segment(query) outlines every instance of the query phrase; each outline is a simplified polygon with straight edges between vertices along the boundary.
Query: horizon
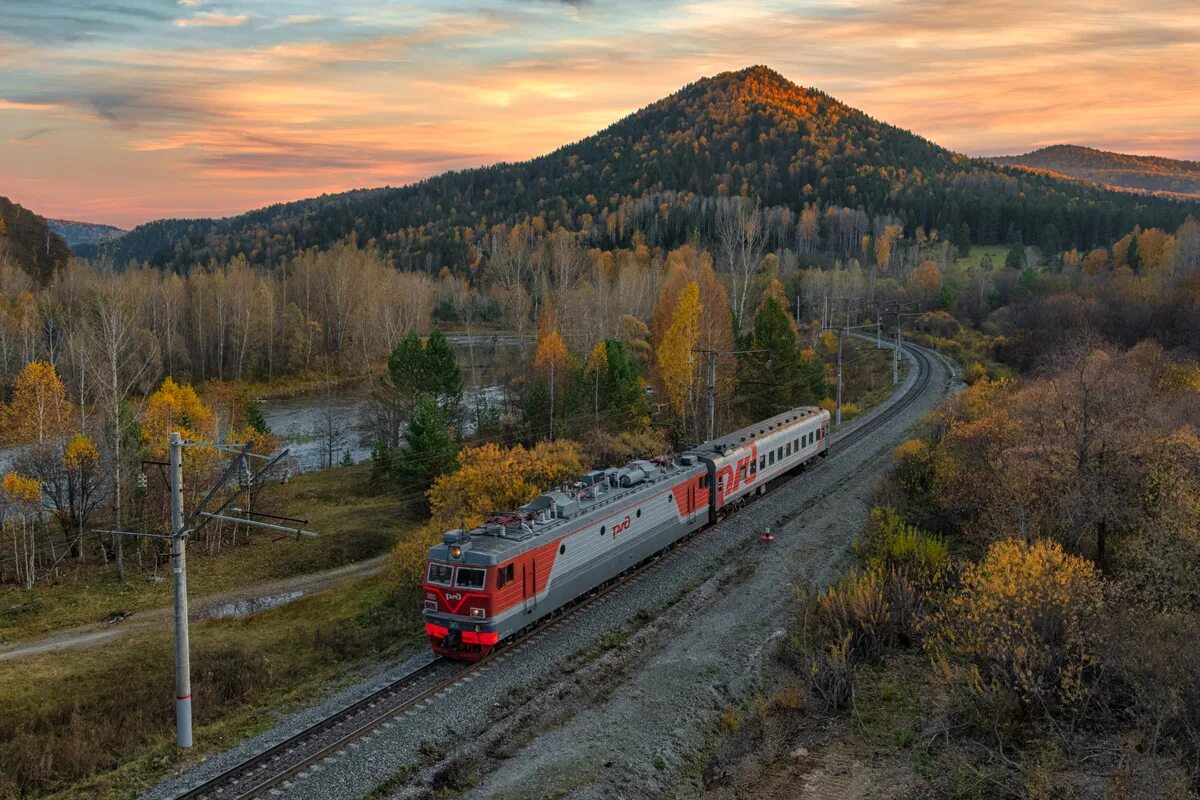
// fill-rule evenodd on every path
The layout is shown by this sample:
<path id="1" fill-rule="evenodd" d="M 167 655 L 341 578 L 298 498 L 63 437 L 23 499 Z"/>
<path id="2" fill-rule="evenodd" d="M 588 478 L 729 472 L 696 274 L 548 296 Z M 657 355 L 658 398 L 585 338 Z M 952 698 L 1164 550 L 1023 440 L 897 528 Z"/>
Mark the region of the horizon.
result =
<path id="1" fill-rule="evenodd" d="M 0 192 L 41 216 L 128 227 L 156 219 L 230 216 L 264 206 L 353 189 L 401 186 L 451 170 L 533 158 L 577 141 L 701 78 L 759 63 L 877 118 L 969 156 L 1013 155 L 1065 143 L 1136 155 L 1200 160 L 1200 98 L 1182 99 L 1174 89 L 1200 78 L 1200 8 L 1174 0 L 1153 11 L 1127 9 L 1113 0 L 1077 1 L 1049 10 L 1026 0 L 1007 0 L 984 9 L 947 9 L 934 0 L 911 0 L 903 6 L 861 0 L 838 2 L 671 3 L 653 10 L 622 2 L 548 2 L 518 7 L 502 0 L 479 0 L 450 12 L 356 2 L 330 16 L 309 0 L 278 2 L 269 12 L 247 2 L 128 0 L 96 9 L 79 0 L 44 3 L 16 0 L 0 30 L 0 62 L 8 77 L 0 98 Z"/>

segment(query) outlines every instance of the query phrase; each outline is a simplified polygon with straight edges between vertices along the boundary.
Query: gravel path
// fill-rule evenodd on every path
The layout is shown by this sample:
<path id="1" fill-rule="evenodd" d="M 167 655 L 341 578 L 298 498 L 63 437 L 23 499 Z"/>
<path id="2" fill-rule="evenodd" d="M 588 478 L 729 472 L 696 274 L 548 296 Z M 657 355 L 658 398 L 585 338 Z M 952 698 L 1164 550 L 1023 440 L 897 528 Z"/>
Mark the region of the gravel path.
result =
<path id="1" fill-rule="evenodd" d="M 195 623 L 206 619 L 233 616 L 244 616 L 289 602 L 330 588 L 348 580 L 377 573 L 383 569 L 387 556 L 383 555 L 317 573 L 305 574 L 189 599 L 189 618 Z M 117 623 L 94 623 L 70 628 L 36 639 L 0 644 L 0 661 L 57 650 L 101 644 L 135 631 L 159 627 L 171 620 L 173 612 L 169 606 L 132 613 Z"/>
<path id="2" fill-rule="evenodd" d="M 887 454 L 911 424 L 933 407 L 955 380 L 944 363 L 935 358 L 933 378 L 923 396 L 879 430 L 845 451 L 837 450 L 837 440 L 882 410 L 882 406 L 834 434 L 835 455 L 817 468 L 777 487 L 743 511 L 708 529 L 611 593 L 511 648 L 446 691 L 270 793 L 281 798 L 425 797 L 438 789 L 460 791 L 471 797 L 648 797 L 674 793 L 687 784 L 691 755 L 701 749 L 717 715 L 754 692 L 763 650 L 782 629 L 788 604 L 800 580 L 824 580 L 861 527 L 871 487 L 887 467 Z M 421 655 L 284 722 L 273 730 L 150 792 L 147 798 L 167 798 L 318 719 L 328 711 L 364 695 L 429 658 Z M 774 525 L 778 539 L 770 545 L 756 541 L 764 524 Z M 903 390 L 915 381 L 916 369 L 910 369 Z"/>

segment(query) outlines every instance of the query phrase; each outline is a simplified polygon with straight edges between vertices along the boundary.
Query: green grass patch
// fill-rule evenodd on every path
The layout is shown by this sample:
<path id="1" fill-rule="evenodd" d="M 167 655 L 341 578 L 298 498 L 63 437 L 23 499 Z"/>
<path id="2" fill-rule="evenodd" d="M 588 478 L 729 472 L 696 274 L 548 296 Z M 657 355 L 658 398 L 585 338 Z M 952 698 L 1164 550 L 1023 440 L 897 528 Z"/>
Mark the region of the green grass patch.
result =
<path id="1" fill-rule="evenodd" d="M 993 267 L 998 269 L 1003 266 L 1008 253 L 1011 248 L 1005 245 L 972 245 L 969 256 L 956 259 L 956 263 L 961 266 L 971 266 L 979 264 L 985 254 L 990 256 Z"/>
<path id="2" fill-rule="evenodd" d="M 259 531 L 239 533 L 236 545 L 225 544 L 221 552 L 207 552 L 202 537 L 189 545 L 189 593 L 195 598 L 291 577 L 324 571 L 387 553 L 404 533 L 420 524 L 394 495 L 365 492 L 364 470 L 335 468 L 297 476 L 287 484 L 264 487 L 257 505 L 260 510 L 297 512 L 310 520 L 305 527 L 321 534 L 315 539 L 294 540 Z M 14 586 L 0 587 L 0 641 L 22 641 L 65 628 L 100 622 L 113 614 L 166 607 L 171 603 L 170 566 L 161 562 L 156 573 L 165 580 L 152 584 L 155 544 L 142 546 L 140 563 L 136 552 L 127 552 L 127 580 L 119 581 L 114 568 L 94 563 L 68 564 L 57 582 L 39 584 L 29 590 Z"/>
<path id="3" fill-rule="evenodd" d="M 0 664 L 0 798 L 43 796 L 105 800 L 135 796 L 169 771 L 271 726 L 280 710 L 304 706 L 352 674 L 361 664 L 422 643 L 418 594 L 411 588 L 398 592 L 385 575 L 356 580 L 286 606 L 245 618 L 203 622 L 192 626 L 192 660 L 196 726 L 194 751 L 184 755 L 173 745 L 173 654 L 170 628 L 133 633 L 112 645 L 51 653 Z"/>
<path id="4" fill-rule="evenodd" d="M 893 653 L 881 665 L 860 665 L 856 672 L 856 683 L 852 714 L 854 742 L 870 754 L 890 754 L 913 748 L 915 734 L 920 730 L 926 711 L 921 692 L 927 685 L 923 667 L 925 663 L 918 655 Z"/>

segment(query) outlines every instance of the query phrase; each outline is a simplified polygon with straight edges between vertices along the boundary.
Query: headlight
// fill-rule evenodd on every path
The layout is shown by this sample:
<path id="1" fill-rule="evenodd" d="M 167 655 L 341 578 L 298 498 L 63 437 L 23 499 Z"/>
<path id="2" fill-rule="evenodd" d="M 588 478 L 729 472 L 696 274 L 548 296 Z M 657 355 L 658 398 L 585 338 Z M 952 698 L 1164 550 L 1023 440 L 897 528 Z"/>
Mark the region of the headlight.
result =
<path id="1" fill-rule="evenodd" d="M 449 553 L 452 558 L 457 559 L 461 557 L 462 553 L 462 548 L 456 545 L 449 548 Z"/>
<path id="2" fill-rule="evenodd" d="M 485 617 L 485 609 L 476 607 L 472 607 L 469 612 L 469 616 L 477 618 L 481 618 Z"/>

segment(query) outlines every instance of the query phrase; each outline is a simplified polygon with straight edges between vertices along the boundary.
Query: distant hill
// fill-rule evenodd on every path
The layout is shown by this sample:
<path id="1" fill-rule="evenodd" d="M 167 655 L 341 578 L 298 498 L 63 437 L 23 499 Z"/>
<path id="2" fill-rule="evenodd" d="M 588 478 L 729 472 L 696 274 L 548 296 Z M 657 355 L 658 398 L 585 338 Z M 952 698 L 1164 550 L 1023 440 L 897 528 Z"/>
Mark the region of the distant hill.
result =
<path id="1" fill-rule="evenodd" d="M 355 237 L 360 244 L 372 243 L 402 266 L 431 270 L 443 264 L 459 267 L 472 260 L 474 243 L 488 240 L 491 226 L 537 218 L 537 224 L 586 232 L 590 242 L 599 247 L 628 246 L 636 233 L 652 245 L 675 246 L 697 232 L 711 234 L 717 197 L 742 194 L 792 213 L 792 223 L 806 204 L 866 213 L 836 232 L 847 252 L 871 226 L 870 218 L 888 216 L 902 222 L 910 236 L 918 227 L 966 237 L 978 244 L 1002 243 L 1020 234 L 1027 241 L 1061 241 L 1064 246 L 1086 247 L 1115 241 L 1136 223 L 1174 229 L 1195 209 L 1154 197 L 1125 194 L 954 153 L 910 132 L 876 120 L 818 90 L 797 86 L 768 68 L 759 66 L 702 79 L 589 137 L 532 160 L 444 174 L 406 187 L 344 193 L 281 205 L 222 220 L 162 220 L 138 227 L 118 241 L 113 256 L 119 264 L 131 259 L 177 270 L 243 253 L 252 263 L 276 265 L 298 251 Z M 784 242 L 790 234 L 780 224 L 775 235 Z"/>
<path id="2" fill-rule="evenodd" d="M 71 253 L 64 240 L 50 229 L 45 219 L 4 197 L 0 197 L 0 260 L 8 259 L 41 284 L 48 283 L 55 271 L 63 266 L 70 257 Z"/>
<path id="3" fill-rule="evenodd" d="M 103 242 L 117 240 L 128 231 L 110 225 L 59 219 L 46 219 L 51 230 L 63 238 L 67 245 L 74 250 L 81 245 L 95 246 Z"/>
<path id="4" fill-rule="evenodd" d="M 1022 155 L 991 158 L 997 163 L 1045 171 L 1072 178 L 1091 182 L 1119 189 L 1191 198 L 1200 198 L 1200 162 L 1170 159 L 1161 157 L 1129 155 L 1074 145 L 1053 145 Z"/>

